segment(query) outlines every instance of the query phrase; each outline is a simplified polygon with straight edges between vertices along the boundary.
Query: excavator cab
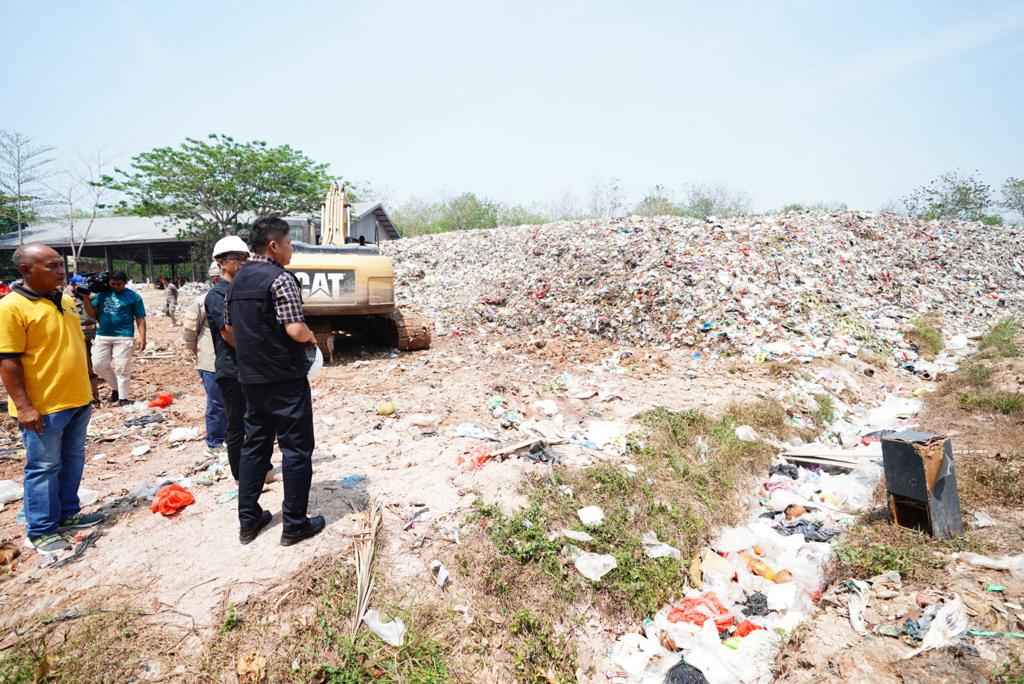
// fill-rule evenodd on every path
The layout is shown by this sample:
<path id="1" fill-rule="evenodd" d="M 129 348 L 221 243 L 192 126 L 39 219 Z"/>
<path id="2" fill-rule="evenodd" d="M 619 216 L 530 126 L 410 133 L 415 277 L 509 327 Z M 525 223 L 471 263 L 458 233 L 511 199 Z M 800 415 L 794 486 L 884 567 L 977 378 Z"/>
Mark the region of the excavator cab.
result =
<path id="1" fill-rule="evenodd" d="M 322 208 L 320 224 L 306 218 L 286 218 L 291 228 L 294 251 L 288 270 L 294 273 L 302 288 L 304 312 L 327 364 L 333 360 L 336 339 L 339 335 L 356 336 L 402 350 L 420 350 L 429 348 L 431 342 L 430 325 L 415 315 L 397 310 L 394 294 L 394 274 L 392 260 L 382 255 L 378 244 L 365 242 L 365 238 L 351 239 L 348 234 L 348 207 L 343 188 L 334 184 Z"/>

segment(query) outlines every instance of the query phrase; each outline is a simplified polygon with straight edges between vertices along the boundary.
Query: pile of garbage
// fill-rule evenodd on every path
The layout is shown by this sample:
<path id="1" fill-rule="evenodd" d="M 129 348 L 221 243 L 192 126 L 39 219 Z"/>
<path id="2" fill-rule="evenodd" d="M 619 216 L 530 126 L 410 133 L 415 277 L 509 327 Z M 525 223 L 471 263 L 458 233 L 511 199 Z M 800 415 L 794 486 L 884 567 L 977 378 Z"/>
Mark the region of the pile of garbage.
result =
<path id="1" fill-rule="evenodd" d="M 711 684 L 771 682 L 771 669 L 777 649 L 798 625 L 810 617 L 823 592 L 823 570 L 838 536 L 871 504 L 873 491 L 882 476 L 877 435 L 881 430 L 908 428 L 922 403 L 914 398 L 900 398 L 901 408 L 851 412 L 847 418 L 854 425 L 863 443 L 844 452 L 853 467 L 835 468 L 778 460 L 766 475 L 758 491 L 756 507 L 746 525 L 722 529 L 690 566 L 690 586 L 680 597 L 644 621 L 641 629 L 620 636 L 609 651 L 609 681 L 649 684 L 680 681 Z M 851 621 L 860 615 L 851 609 Z M 892 397 L 885 405 L 896 403 Z"/>
<path id="2" fill-rule="evenodd" d="M 434 318 L 438 334 L 529 332 L 537 337 L 592 336 L 631 346 L 688 347 L 742 354 L 747 360 L 803 360 L 858 352 L 864 346 L 886 356 L 895 355 L 901 366 L 918 358 L 904 334 L 913 318 L 925 313 L 941 315 L 944 331 L 951 334 L 982 331 L 1021 305 L 1024 280 L 1024 232 L 1018 227 L 995 228 L 972 222 L 926 222 L 890 214 L 809 212 L 705 220 L 671 217 L 590 220 L 447 233 L 385 243 L 384 251 L 395 260 L 398 302 Z"/>

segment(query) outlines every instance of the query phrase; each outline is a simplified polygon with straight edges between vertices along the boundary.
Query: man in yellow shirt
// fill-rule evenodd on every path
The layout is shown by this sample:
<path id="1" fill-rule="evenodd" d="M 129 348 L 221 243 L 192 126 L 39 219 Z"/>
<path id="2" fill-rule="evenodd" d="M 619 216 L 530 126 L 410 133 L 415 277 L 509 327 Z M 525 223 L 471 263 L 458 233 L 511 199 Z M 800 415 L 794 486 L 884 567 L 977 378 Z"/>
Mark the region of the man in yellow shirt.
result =
<path id="1" fill-rule="evenodd" d="M 43 244 L 25 244 L 15 251 L 14 260 L 24 280 L 14 284 L 11 294 L 0 300 L 0 376 L 9 396 L 9 413 L 19 421 L 26 453 L 24 476 L 24 507 L 27 524 L 26 546 L 45 555 L 71 548 L 59 532 L 97 525 L 102 519 L 102 515 L 81 513 L 78 492 L 84 466 L 85 442 L 91 411 L 92 391 L 83 335 L 74 301 L 60 291 L 66 275 L 63 260 L 57 252 Z"/>

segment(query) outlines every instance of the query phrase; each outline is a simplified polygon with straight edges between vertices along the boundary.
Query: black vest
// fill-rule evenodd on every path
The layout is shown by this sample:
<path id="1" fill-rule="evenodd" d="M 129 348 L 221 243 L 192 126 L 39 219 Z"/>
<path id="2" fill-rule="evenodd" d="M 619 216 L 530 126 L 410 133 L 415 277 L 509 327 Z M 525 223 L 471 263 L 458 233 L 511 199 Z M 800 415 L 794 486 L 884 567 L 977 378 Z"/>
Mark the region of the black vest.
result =
<path id="1" fill-rule="evenodd" d="M 290 338 L 282 325 L 277 321 L 271 285 L 285 270 L 275 265 L 259 262 L 246 263 L 233 280 L 228 305 L 230 309 L 230 320 L 235 339 L 239 382 L 243 384 L 256 384 L 289 381 L 306 376 L 307 371 L 305 347 Z"/>

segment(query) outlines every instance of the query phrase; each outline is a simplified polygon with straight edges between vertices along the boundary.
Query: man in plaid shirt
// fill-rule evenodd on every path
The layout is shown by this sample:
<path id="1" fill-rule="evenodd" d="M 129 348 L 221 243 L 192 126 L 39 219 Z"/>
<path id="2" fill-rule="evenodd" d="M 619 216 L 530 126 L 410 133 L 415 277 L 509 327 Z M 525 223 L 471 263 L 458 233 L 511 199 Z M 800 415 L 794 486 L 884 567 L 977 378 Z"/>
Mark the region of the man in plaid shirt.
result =
<path id="1" fill-rule="evenodd" d="M 323 516 L 307 517 L 314 439 L 311 395 L 307 375 L 307 351 L 315 345 L 314 335 L 305 322 L 300 289 L 294 275 L 284 269 L 293 256 L 289 225 L 277 216 L 259 218 L 253 225 L 250 244 L 253 255 L 238 272 L 225 299 L 224 339 L 235 346 L 239 381 L 247 407 L 245 418 L 245 440 L 240 453 L 238 506 L 241 542 L 248 545 L 272 519 L 272 513 L 261 508 L 258 502 L 276 438 L 282 453 L 282 472 L 284 483 L 281 544 L 287 546 L 314 536 L 325 528 Z"/>

